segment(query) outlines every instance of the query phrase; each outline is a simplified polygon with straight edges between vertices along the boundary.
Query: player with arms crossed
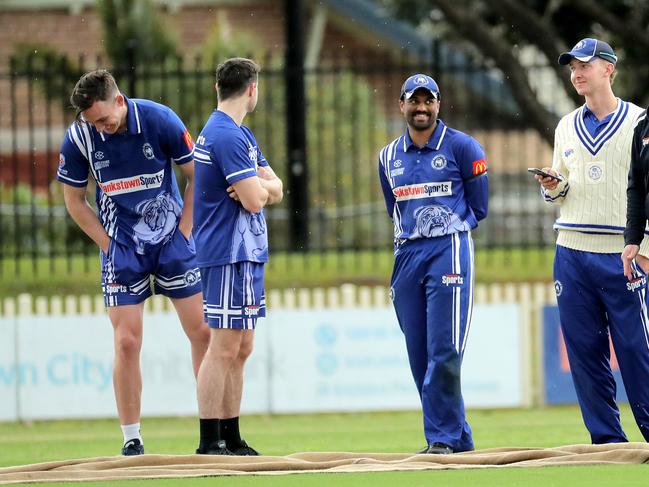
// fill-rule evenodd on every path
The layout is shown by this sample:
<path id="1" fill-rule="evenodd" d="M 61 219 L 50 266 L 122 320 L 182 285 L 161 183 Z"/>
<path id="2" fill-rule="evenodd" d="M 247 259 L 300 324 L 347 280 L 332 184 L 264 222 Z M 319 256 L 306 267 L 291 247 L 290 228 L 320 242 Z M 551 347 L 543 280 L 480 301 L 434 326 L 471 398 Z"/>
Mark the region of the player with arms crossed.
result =
<path id="1" fill-rule="evenodd" d="M 258 318 L 265 317 L 264 264 L 268 259 L 268 241 L 263 208 L 268 205 L 279 203 L 283 197 L 282 182 L 275 174 L 262 154 L 251 130 L 242 124 L 246 115 L 255 109 L 258 98 L 258 64 L 243 58 L 232 58 L 217 67 L 216 74 L 217 108 L 211 115 L 197 140 L 194 153 L 196 163 L 196 185 L 194 222 L 198 261 L 202 276 L 205 318 L 211 329 L 210 344 L 198 376 L 198 393 L 200 428 L 199 454 L 242 455 L 259 455 L 240 437 L 239 422 L 244 365 L 253 348 L 254 332 Z"/>
<path id="2" fill-rule="evenodd" d="M 200 280 L 191 233 L 193 196 L 193 179 L 192 140 L 183 123 L 171 109 L 148 100 L 129 99 L 120 92 L 112 75 L 107 70 L 96 70 L 83 75 L 74 88 L 70 100 L 77 113 L 77 119 L 68 130 L 62 144 L 57 179 L 64 184 L 65 204 L 73 220 L 101 248 L 102 284 L 105 304 L 113 327 L 115 352 L 113 378 L 117 407 L 124 438 L 123 455 L 135 455 L 145 453 L 140 432 L 140 409 L 142 385 L 140 366 L 140 353 L 142 342 L 144 301 L 152 294 L 150 280 L 153 274 L 155 292 L 170 297 L 191 344 L 193 369 L 196 375 L 208 345 L 209 331 L 202 318 Z M 96 183 L 96 200 L 99 218 L 87 203 L 86 194 L 90 172 Z M 177 164 L 188 180 L 183 205 L 171 162 Z"/>
<path id="3" fill-rule="evenodd" d="M 399 105 L 407 124 L 405 133 L 382 149 L 379 156 L 378 172 L 388 212 L 394 223 L 395 260 L 391 283 L 391 293 L 399 324 L 404 334 L 411 370 L 422 402 L 426 448 L 420 453 L 443 454 L 472 450 L 474 446 L 470 427 L 466 421 L 460 380 L 462 360 L 472 317 L 474 272 L 474 257 L 471 231 L 488 213 L 488 181 L 485 154 L 478 142 L 466 134 L 446 126 L 438 116 L 440 105 L 440 93 L 436 82 L 425 74 L 415 74 L 407 79 L 401 89 Z"/>
<path id="4" fill-rule="evenodd" d="M 629 171 L 633 130 L 642 109 L 615 96 L 612 89 L 617 60 L 613 50 L 607 43 L 587 37 L 575 45 L 572 50 L 560 55 L 558 64 L 569 65 L 572 83 L 577 93 L 585 98 L 585 104 L 562 118 L 556 129 L 552 167 L 543 170 L 560 177 L 560 181 L 547 177 L 535 176 L 542 186 L 542 193 L 546 201 L 561 205 L 560 215 L 554 226 L 558 232 L 554 268 L 555 287 L 564 337 L 572 376 L 584 422 L 594 444 L 626 442 L 627 438 L 621 427 L 616 399 L 616 386 L 610 364 L 609 334 L 613 344 L 632 411 L 644 437 L 649 441 L 649 349 L 647 337 L 647 305 L 646 298 L 649 242 L 644 241 L 629 273 L 631 282 L 624 278 L 621 254 L 624 243 L 623 233 L 627 208 L 624 196 Z"/>

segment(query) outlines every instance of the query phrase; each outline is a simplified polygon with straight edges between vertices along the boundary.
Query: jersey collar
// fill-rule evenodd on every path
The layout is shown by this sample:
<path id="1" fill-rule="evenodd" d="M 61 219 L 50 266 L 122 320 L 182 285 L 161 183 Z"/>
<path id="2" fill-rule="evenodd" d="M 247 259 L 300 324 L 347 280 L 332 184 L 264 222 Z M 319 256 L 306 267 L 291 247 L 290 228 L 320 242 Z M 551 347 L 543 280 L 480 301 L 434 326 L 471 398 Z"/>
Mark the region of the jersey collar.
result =
<path id="1" fill-rule="evenodd" d="M 141 118 L 139 108 L 136 103 L 132 100 L 124 96 L 128 108 L 127 117 L 127 132 L 134 134 L 138 134 L 142 133 Z"/>
<path id="2" fill-rule="evenodd" d="M 427 147 L 432 150 L 439 150 L 443 141 L 444 137 L 446 133 L 446 126 L 441 119 L 437 119 L 437 125 L 434 131 L 426 145 L 423 147 Z M 406 128 L 405 132 L 403 148 L 404 152 L 411 148 L 418 149 L 418 146 L 415 145 L 410 137 L 408 129 Z"/>

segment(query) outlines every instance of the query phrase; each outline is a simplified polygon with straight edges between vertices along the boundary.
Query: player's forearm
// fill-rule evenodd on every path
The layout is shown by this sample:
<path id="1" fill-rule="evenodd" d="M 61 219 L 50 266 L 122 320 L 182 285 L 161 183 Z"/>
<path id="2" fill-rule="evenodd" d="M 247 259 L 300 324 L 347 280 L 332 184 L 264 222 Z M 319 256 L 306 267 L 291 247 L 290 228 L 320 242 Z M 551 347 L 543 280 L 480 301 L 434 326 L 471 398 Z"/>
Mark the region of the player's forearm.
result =
<path id="1" fill-rule="evenodd" d="M 101 224 L 96 214 L 84 199 L 83 201 L 73 200 L 66 199 L 66 207 L 71 217 L 84 233 L 89 237 L 107 254 L 110 242 L 110 238 Z"/>
<path id="2" fill-rule="evenodd" d="M 268 180 L 260 178 L 260 182 L 262 186 L 268 193 L 268 198 L 265 204 L 266 206 L 269 205 L 276 204 L 281 202 L 283 198 L 283 185 L 282 181 L 278 178 Z"/>

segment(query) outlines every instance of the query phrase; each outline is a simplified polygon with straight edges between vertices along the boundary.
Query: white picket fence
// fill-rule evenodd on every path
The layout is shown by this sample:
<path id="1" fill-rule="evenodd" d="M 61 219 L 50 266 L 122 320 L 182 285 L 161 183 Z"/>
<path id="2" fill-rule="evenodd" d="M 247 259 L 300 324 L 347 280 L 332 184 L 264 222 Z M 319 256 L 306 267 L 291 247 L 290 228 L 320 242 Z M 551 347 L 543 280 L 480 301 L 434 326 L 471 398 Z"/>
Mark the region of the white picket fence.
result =
<path id="1" fill-rule="evenodd" d="M 390 304 L 388 287 L 380 286 L 358 286 L 351 284 L 344 284 L 339 287 L 303 289 L 290 288 L 281 290 L 269 290 L 267 297 L 267 306 L 271 309 L 298 309 L 356 307 L 386 306 Z M 18 315 L 72 315 L 103 312 L 104 308 L 103 296 L 97 295 L 35 297 L 29 294 L 22 294 L 16 297 L 6 297 L 0 303 L 0 316 L 8 317 Z M 475 300 L 476 304 L 497 303 L 519 303 L 533 322 L 537 311 L 545 304 L 557 304 L 553 284 L 537 283 L 506 283 L 504 284 L 479 284 L 475 286 Z M 170 311 L 174 309 L 169 300 L 159 295 L 154 295 L 146 301 L 146 309 L 155 312 Z"/>

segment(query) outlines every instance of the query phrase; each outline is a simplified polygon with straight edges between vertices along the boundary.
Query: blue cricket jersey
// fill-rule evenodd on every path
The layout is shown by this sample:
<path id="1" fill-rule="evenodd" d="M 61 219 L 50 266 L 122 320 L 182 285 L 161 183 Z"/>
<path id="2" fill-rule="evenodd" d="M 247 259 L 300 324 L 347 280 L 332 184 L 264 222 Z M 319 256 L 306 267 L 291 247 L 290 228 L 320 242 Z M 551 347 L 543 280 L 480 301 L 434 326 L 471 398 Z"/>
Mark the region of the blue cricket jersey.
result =
<path id="1" fill-rule="evenodd" d="M 488 180 L 485 153 L 477 141 L 463 132 L 448 127 L 439 119 L 437 125 L 427 145 L 419 148 L 412 142 L 407 129 L 404 134 L 380 150 L 378 167 L 380 180 L 388 212 L 393 219 L 395 246 L 407 240 L 441 236 L 470 230 L 476 227 L 479 221 L 486 217 L 488 208 Z"/>
<path id="2" fill-rule="evenodd" d="M 100 220 L 108 235 L 120 243 L 135 248 L 137 253 L 144 254 L 147 248 L 163 242 L 175 229 L 181 214 L 183 204 L 171 163 L 182 164 L 192 161 L 193 143 L 188 131 L 180 119 L 170 108 L 148 100 L 136 99 L 126 99 L 128 108 L 127 119 L 127 130 L 122 133 L 111 134 L 99 132 L 90 123 L 76 122 L 70 126 L 62 143 L 57 178 L 62 183 L 79 188 L 87 186 L 89 171 L 97 183 L 96 200 Z"/>
<path id="3" fill-rule="evenodd" d="M 210 117 L 197 139 L 194 150 L 195 170 L 194 214 L 194 236 L 196 244 L 198 265 L 202 267 L 216 266 L 245 261 L 264 263 L 268 261 L 268 242 L 265 218 L 263 210 L 254 214 L 247 211 L 241 204 L 228 196 L 227 188 L 237 181 L 251 177 L 257 177 L 258 166 L 269 166 L 261 152 L 252 131 L 244 125 L 238 126 L 231 117 L 223 112 L 215 110 Z"/>

